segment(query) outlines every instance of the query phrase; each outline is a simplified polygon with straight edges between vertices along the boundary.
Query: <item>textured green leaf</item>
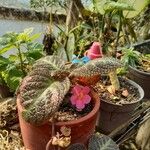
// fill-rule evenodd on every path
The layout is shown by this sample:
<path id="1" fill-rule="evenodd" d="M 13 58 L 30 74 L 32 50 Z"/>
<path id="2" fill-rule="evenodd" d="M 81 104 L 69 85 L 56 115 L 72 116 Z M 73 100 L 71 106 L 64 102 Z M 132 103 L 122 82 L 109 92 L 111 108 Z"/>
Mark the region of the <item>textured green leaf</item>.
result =
<path id="1" fill-rule="evenodd" d="M 58 109 L 64 97 L 69 90 L 70 88 L 70 80 L 64 76 L 60 81 L 59 78 L 55 78 L 55 73 L 61 72 L 64 68 L 65 63 L 58 57 L 56 56 L 47 56 L 43 58 L 42 58 L 37 61 L 33 67 L 33 69 L 29 75 L 23 79 L 23 81 L 20 87 L 20 96 L 22 101 L 21 102 L 25 109 L 23 113 L 23 116 L 25 120 L 31 123 L 39 124 L 44 122 L 48 120 Z"/>
<path id="2" fill-rule="evenodd" d="M 67 55 L 64 47 L 63 46 L 59 46 L 56 51 L 55 54 L 56 55 L 60 58 L 64 60 L 66 62 L 68 62 L 67 57 Z"/>
<path id="3" fill-rule="evenodd" d="M 25 109 L 22 114 L 24 119 L 28 122 L 36 124 L 40 124 L 46 121 L 51 118 L 58 109 L 63 100 L 64 97 L 69 90 L 70 88 L 70 80 L 67 78 L 61 81 L 53 81 L 50 77 L 46 77 L 38 74 L 39 75 L 30 76 L 26 77 L 23 82 L 20 88 L 20 94 L 22 101 L 22 105 L 23 105 Z"/>
<path id="4" fill-rule="evenodd" d="M 61 70 L 63 70 L 65 65 L 65 61 L 61 60 L 58 56 L 48 56 L 44 57 L 36 61 L 36 62 L 33 66 L 33 68 L 37 69 L 40 68 L 48 68 L 49 70 L 49 71 L 53 72 Z"/>
<path id="5" fill-rule="evenodd" d="M 90 139 L 89 141 L 88 150 L 119 150 L 119 148 L 115 142 L 109 137 L 105 135 L 94 134 Z"/>
<path id="6" fill-rule="evenodd" d="M 118 68 L 122 66 L 120 62 L 116 59 L 115 58 L 105 57 L 107 58 L 103 57 L 105 58 L 100 58 L 92 60 L 87 63 L 81 67 L 80 67 L 76 69 L 72 72 L 71 72 L 70 76 L 83 77 L 89 77 L 94 75 L 105 74 L 112 72 L 110 71 L 114 71 Z"/>

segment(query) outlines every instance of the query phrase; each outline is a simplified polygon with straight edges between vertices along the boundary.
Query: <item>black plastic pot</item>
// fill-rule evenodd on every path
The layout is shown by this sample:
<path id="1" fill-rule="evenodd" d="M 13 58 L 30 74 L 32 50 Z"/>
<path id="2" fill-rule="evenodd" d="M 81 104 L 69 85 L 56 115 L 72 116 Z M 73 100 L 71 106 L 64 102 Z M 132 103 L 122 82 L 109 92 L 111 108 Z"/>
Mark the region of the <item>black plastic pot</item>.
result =
<path id="1" fill-rule="evenodd" d="M 12 91 L 11 93 L 8 87 L 4 85 L 1 85 L 0 83 L 0 96 L 3 98 L 9 97 L 14 95 L 13 94 Z"/>
<path id="2" fill-rule="evenodd" d="M 140 96 L 140 98 L 135 102 L 130 103 L 121 105 L 114 104 L 103 100 L 102 98 L 101 101 L 100 111 L 99 124 L 99 128 L 104 134 L 108 134 L 118 127 L 122 124 L 129 120 L 134 112 L 134 111 L 138 105 L 139 105 L 141 101 L 144 96 L 144 92 L 142 88 L 139 85 L 132 81 L 128 79 L 127 78 L 128 83 L 134 86 L 138 89 Z"/>
<path id="3" fill-rule="evenodd" d="M 136 82 L 138 84 L 143 88 L 145 94 L 144 97 L 145 99 L 149 99 L 150 97 L 150 73 L 143 72 L 137 69 L 130 66 L 129 65 L 129 70 L 128 77 L 132 80 Z"/>
<path id="4" fill-rule="evenodd" d="M 150 97 L 150 73 L 144 72 L 137 69 L 131 66 L 129 66 L 129 72 L 127 76 L 132 80 L 136 82 L 138 84 L 143 88 L 145 94 L 144 97 L 145 99 L 149 99 Z M 148 40 L 144 41 L 144 42 L 133 45 L 134 49 L 142 53 L 146 54 L 150 54 L 150 40 Z"/>

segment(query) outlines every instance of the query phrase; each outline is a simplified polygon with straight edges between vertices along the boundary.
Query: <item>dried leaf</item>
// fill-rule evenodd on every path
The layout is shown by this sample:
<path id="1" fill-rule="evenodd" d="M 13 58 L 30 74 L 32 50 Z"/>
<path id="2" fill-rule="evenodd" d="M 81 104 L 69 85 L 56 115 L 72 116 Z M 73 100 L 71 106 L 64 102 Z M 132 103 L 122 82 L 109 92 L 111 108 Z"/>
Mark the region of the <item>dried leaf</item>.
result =
<path id="1" fill-rule="evenodd" d="M 116 91 L 114 87 L 111 85 L 112 86 L 108 86 L 107 89 L 109 93 L 114 95 Z"/>
<path id="2" fill-rule="evenodd" d="M 122 96 L 126 97 L 130 94 L 129 93 L 127 89 L 122 91 Z"/>
<path id="3" fill-rule="evenodd" d="M 65 136 L 70 136 L 71 132 L 71 128 L 65 127 L 67 126 L 62 126 L 60 129 L 61 133 Z"/>

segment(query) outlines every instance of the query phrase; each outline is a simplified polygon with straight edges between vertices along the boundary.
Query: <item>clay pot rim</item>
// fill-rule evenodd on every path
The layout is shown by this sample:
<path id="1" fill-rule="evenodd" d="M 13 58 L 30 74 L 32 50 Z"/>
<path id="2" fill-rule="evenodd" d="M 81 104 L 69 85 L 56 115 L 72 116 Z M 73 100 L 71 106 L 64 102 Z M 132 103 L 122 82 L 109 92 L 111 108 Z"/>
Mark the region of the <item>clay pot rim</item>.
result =
<path id="1" fill-rule="evenodd" d="M 128 82 L 137 88 L 140 95 L 140 98 L 136 101 L 128 103 L 123 104 L 121 105 L 112 103 L 108 101 L 101 99 L 101 101 L 102 101 L 109 104 L 113 106 L 119 106 L 117 107 L 121 106 L 120 107 L 128 105 L 130 105 L 140 102 L 144 97 L 144 91 L 142 87 L 135 82 L 129 79 L 125 78 Z M 121 78 L 121 77 L 120 76 L 120 78 Z"/>
<path id="2" fill-rule="evenodd" d="M 136 67 L 132 67 L 130 64 L 129 67 L 129 68 L 133 69 L 132 70 L 137 72 L 143 75 L 150 76 L 150 73 L 146 72 L 140 70 L 135 68 Z"/>
<path id="3" fill-rule="evenodd" d="M 96 93 L 96 91 L 95 93 L 92 89 L 91 91 L 92 99 L 94 102 L 94 107 L 91 112 L 87 114 L 87 115 L 76 120 L 69 121 L 65 122 L 56 122 L 55 125 L 58 126 L 66 126 L 70 125 L 69 126 L 77 124 L 81 124 L 80 123 L 85 121 L 92 117 L 93 116 L 97 113 L 98 113 L 100 106 L 100 101 L 99 97 Z M 19 108 L 21 111 L 22 113 L 23 108 L 20 102 L 20 99 L 18 94 L 17 99 L 17 104 L 21 106 Z M 43 124 L 51 124 L 50 122 L 46 122 Z"/>

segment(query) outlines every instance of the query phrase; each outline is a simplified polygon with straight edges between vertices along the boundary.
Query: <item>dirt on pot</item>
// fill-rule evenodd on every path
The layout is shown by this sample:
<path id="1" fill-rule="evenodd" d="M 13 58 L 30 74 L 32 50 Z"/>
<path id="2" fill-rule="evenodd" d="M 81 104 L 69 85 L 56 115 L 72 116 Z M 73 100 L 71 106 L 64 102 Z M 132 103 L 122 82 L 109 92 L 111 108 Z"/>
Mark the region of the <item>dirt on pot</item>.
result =
<path id="1" fill-rule="evenodd" d="M 139 93 L 137 88 L 132 85 L 124 78 L 119 78 L 120 84 L 120 89 L 115 91 L 111 85 L 110 82 L 109 77 L 105 77 L 107 76 L 103 77 L 102 77 L 100 81 L 95 85 L 97 86 L 94 86 L 94 88 L 97 92 L 102 100 L 107 101 L 111 103 L 118 104 L 120 105 L 129 103 L 136 102 L 140 97 Z"/>

